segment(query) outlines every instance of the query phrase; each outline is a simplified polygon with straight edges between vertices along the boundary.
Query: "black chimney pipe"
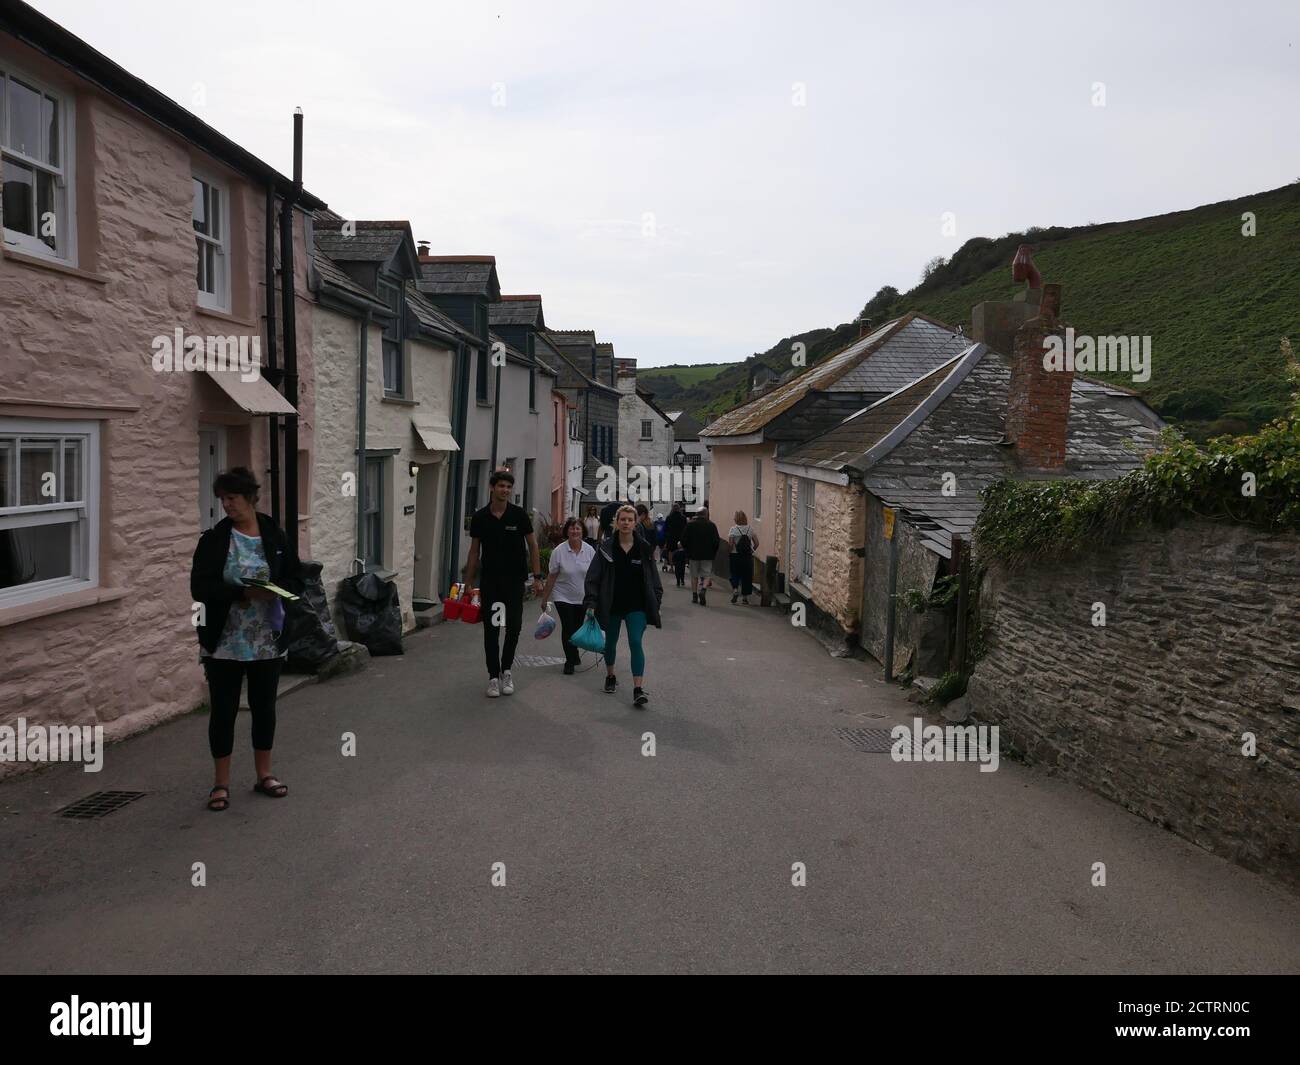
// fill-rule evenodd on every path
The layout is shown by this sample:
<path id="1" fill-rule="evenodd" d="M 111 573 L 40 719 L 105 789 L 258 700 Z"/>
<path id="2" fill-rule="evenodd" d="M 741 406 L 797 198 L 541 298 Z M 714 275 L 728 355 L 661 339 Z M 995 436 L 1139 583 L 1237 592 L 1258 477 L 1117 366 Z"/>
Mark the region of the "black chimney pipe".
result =
<path id="1" fill-rule="evenodd" d="M 298 108 L 294 115 L 294 191 L 282 204 L 280 217 L 281 243 L 281 278 L 284 350 L 284 396 L 296 410 L 299 401 L 297 364 L 295 303 L 296 293 L 293 241 L 293 209 L 302 189 L 303 113 Z M 299 503 L 298 466 L 298 441 L 299 415 L 286 415 L 284 450 L 285 518 L 283 527 L 290 546 L 295 552 L 299 551 L 298 528 Z"/>
<path id="2" fill-rule="evenodd" d="M 267 361 L 264 374 L 273 387 L 280 384 L 280 376 L 277 361 L 277 340 L 275 298 L 275 192 L 273 184 L 268 184 L 266 191 L 265 220 L 265 273 L 266 345 Z M 276 525 L 280 527 L 282 513 L 280 489 L 280 421 L 278 415 L 270 414 L 268 423 L 270 496 L 272 505 L 272 517 Z"/>

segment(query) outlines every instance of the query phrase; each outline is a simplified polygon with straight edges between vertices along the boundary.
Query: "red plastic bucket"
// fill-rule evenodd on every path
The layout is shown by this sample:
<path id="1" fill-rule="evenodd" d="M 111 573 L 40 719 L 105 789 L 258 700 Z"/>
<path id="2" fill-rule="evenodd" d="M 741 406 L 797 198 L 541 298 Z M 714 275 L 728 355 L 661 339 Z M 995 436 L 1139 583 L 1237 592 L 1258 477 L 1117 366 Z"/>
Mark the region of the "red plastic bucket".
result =
<path id="1" fill-rule="evenodd" d="M 477 606 L 471 603 L 468 603 L 462 606 L 460 618 L 463 622 L 473 624 L 478 623 L 482 606 Z"/>
<path id="2" fill-rule="evenodd" d="M 452 599 L 448 598 L 443 600 L 443 615 L 445 620 L 454 620 L 462 617 L 463 601 L 459 599 Z"/>

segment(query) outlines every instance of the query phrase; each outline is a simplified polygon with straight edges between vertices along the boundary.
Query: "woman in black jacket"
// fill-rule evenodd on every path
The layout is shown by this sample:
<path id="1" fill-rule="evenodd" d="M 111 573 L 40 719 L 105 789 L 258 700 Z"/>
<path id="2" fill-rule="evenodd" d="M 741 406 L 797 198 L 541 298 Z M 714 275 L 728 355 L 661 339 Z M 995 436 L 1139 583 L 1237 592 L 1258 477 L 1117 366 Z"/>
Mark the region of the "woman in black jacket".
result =
<path id="1" fill-rule="evenodd" d="M 286 796 L 288 788 L 271 774 L 271 753 L 275 729 L 275 708 L 278 680 L 289 639 L 281 600 L 273 592 L 243 583 L 245 579 L 268 581 L 282 587 L 299 579 L 300 566 L 297 554 L 270 517 L 255 511 L 259 486 L 249 469 L 238 467 L 219 475 L 213 485 L 214 494 L 219 497 L 228 516 L 200 537 L 192 562 L 191 593 L 199 608 L 197 632 L 210 695 L 209 743 L 216 770 L 207 806 L 217 812 L 229 807 L 229 780 L 235 721 L 244 680 L 247 676 L 258 793 L 277 798 Z"/>
<path id="2" fill-rule="evenodd" d="M 607 635 L 604 654 L 607 671 L 604 692 L 611 695 L 618 689 L 614 666 L 620 626 L 626 623 L 634 687 L 633 705 L 641 709 L 649 700 L 643 686 L 645 660 L 641 641 L 648 623 L 662 629 L 660 613 L 662 587 L 654 559 L 654 545 L 635 531 L 637 516 L 633 506 L 621 506 L 614 517 L 614 532 L 601 543 L 587 572 L 584 603 L 589 616 L 594 614 Z"/>

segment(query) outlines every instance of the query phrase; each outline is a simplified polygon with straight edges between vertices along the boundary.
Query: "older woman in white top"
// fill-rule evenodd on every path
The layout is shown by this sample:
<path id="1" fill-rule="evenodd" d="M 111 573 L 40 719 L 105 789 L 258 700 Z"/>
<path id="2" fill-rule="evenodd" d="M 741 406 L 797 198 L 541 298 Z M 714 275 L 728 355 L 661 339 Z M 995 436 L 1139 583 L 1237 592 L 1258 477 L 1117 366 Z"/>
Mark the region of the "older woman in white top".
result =
<path id="1" fill-rule="evenodd" d="M 584 525 L 575 517 L 569 517 L 564 525 L 565 541 L 553 549 L 550 557 L 548 577 L 542 595 L 541 604 L 543 611 L 548 603 L 553 600 L 560 619 L 565 660 L 564 674 L 572 674 L 579 660 L 579 650 L 570 642 L 570 638 L 582 625 L 585 611 L 583 606 L 586 574 L 595 554 L 594 548 L 583 539 Z"/>

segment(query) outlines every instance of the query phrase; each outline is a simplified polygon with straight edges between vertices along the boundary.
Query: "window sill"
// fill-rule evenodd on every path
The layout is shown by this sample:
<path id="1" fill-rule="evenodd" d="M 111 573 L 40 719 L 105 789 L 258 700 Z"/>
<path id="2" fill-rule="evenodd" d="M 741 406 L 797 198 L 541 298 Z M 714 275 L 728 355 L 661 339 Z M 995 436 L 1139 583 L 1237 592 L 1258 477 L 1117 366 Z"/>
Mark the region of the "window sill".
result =
<path id="1" fill-rule="evenodd" d="M 405 406 L 415 406 L 419 405 L 419 401 L 414 400 L 398 395 L 385 394 L 380 401 L 386 403 Z"/>
<path id="2" fill-rule="evenodd" d="M 226 311 L 206 306 L 202 304 L 196 304 L 196 312 L 201 315 L 240 325 L 250 329 L 260 328 L 258 323 L 236 316 Z"/>
<path id="3" fill-rule="evenodd" d="M 59 260 L 18 251 L 6 246 L 3 250 L 3 260 L 10 261 L 76 277 L 96 283 L 106 285 L 109 281 L 108 277 L 69 265 Z"/>
<path id="4" fill-rule="evenodd" d="M 789 579 L 788 584 L 791 589 L 799 593 L 805 600 L 813 600 L 813 592 L 810 586 L 803 583 L 802 579 Z"/>
<path id="5" fill-rule="evenodd" d="M 114 601 L 124 598 L 129 592 L 124 588 L 104 588 L 100 587 L 71 592 L 30 603 L 0 608 L 0 627 L 15 624 L 58 613 Z"/>
<path id="6" fill-rule="evenodd" d="M 476 405 L 483 408 L 491 408 L 492 404 L 491 402 L 476 398 Z"/>

